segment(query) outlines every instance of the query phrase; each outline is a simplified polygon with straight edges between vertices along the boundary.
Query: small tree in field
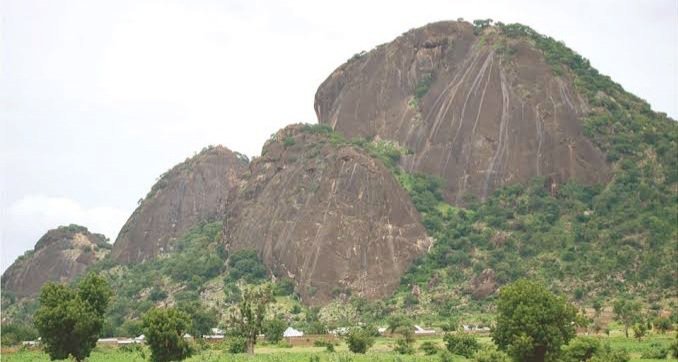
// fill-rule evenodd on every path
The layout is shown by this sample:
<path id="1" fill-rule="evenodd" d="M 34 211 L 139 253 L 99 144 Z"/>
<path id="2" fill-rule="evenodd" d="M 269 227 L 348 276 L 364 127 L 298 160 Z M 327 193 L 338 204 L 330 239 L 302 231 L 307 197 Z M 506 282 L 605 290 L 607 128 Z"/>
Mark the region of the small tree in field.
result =
<path id="1" fill-rule="evenodd" d="M 246 338 L 246 350 L 248 354 L 253 354 L 258 335 L 262 332 L 264 325 L 264 320 L 268 305 L 272 302 L 273 298 L 272 288 L 270 284 L 264 284 L 259 286 L 240 286 L 241 300 L 237 307 L 231 311 L 230 321 L 235 333 L 240 336 Z"/>
<path id="2" fill-rule="evenodd" d="M 624 330 L 626 338 L 629 338 L 628 330 L 634 323 L 638 321 L 638 316 L 640 315 L 641 307 L 640 303 L 636 301 L 631 300 L 624 298 L 618 300 L 614 303 L 613 310 L 616 320 L 624 325 Z"/>
<path id="3" fill-rule="evenodd" d="M 267 341 L 271 343 L 277 343 L 281 341 L 283 337 L 284 332 L 288 325 L 281 319 L 275 318 L 264 323 L 264 334 Z"/>
<path id="4" fill-rule="evenodd" d="M 191 350 L 188 342 L 182 336 L 191 329 L 191 319 L 187 314 L 174 308 L 154 308 L 147 313 L 143 319 L 143 328 L 147 343 L 151 350 L 151 360 L 155 362 L 159 362 L 183 360 L 191 355 Z"/>
<path id="5" fill-rule="evenodd" d="M 469 334 L 463 333 L 457 332 L 459 333 L 449 333 L 444 336 L 444 340 L 447 348 L 451 353 L 469 358 L 475 354 L 480 348 L 480 345 L 476 339 L 476 338 Z"/>
<path id="6" fill-rule="evenodd" d="M 516 361 L 535 362 L 544 362 L 547 354 L 555 356 L 559 353 L 562 346 L 575 336 L 575 324 L 577 320 L 577 309 L 562 298 L 550 293 L 542 284 L 526 280 L 520 280 L 501 289 L 497 305 L 497 319 L 496 326 L 492 332 L 492 338 L 499 348 L 509 353 Z"/>
<path id="7" fill-rule="evenodd" d="M 88 274 L 79 284 L 76 289 L 60 284 L 48 283 L 42 288 L 39 300 L 40 306 L 34 317 L 35 326 L 42 340 L 45 350 L 53 360 L 58 359 L 65 359 L 71 356 L 77 361 L 81 361 L 88 357 L 95 345 L 104 325 L 104 314 L 112 293 L 110 287 L 104 279 L 94 274 Z"/>
<path id="8" fill-rule="evenodd" d="M 364 354 L 374 343 L 374 339 L 371 335 L 366 329 L 362 328 L 351 328 L 345 337 L 346 342 L 350 351 L 354 353 L 359 353 Z"/>

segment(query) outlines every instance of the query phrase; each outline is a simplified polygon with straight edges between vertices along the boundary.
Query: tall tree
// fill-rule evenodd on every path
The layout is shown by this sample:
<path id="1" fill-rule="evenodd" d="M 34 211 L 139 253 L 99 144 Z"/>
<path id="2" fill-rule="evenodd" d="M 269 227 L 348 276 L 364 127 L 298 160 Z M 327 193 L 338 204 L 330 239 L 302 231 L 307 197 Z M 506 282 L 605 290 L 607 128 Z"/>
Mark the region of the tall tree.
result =
<path id="1" fill-rule="evenodd" d="M 272 302 L 273 296 L 271 284 L 267 283 L 259 286 L 240 285 L 241 300 L 236 308 L 232 309 L 230 318 L 231 326 L 237 334 L 246 339 L 246 351 L 250 354 L 254 354 L 254 347 L 257 341 L 257 337 L 262 331 L 268 305 Z"/>
<path id="2" fill-rule="evenodd" d="M 77 361 L 81 361 L 88 357 L 95 346 L 104 324 L 104 315 L 112 293 L 110 287 L 104 279 L 94 274 L 90 273 L 82 279 L 77 288 L 72 288 L 63 284 L 47 283 L 42 289 L 39 299 L 40 307 L 36 312 L 34 318 L 35 325 L 42 340 L 45 350 L 49 355 L 51 359 L 65 359 L 71 356 Z"/>
<path id="3" fill-rule="evenodd" d="M 564 299 L 549 292 L 541 283 L 525 280 L 520 280 L 501 289 L 497 305 L 497 319 L 496 326 L 492 332 L 492 338 L 499 348 L 511 354 L 515 360 L 530 362 L 544 362 L 547 355 L 557 355 L 563 345 L 575 336 L 575 325 L 577 321 L 577 309 Z"/>

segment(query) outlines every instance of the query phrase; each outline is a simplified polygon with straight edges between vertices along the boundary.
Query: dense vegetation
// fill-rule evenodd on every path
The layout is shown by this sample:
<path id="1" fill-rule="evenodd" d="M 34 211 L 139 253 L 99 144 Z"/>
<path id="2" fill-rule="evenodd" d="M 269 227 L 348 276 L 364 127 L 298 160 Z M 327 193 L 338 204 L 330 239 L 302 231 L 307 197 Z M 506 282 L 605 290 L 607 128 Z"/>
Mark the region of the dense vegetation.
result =
<path id="1" fill-rule="evenodd" d="M 482 202 L 469 196 L 461 208 L 444 203 L 441 192 L 443 181 L 426 175 L 407 174 L 397 166 L 398 155 L 406 152 L 394 146 L 387 150 L 372 147 L 391 168 L 411 196 L 427 229 L 436 241 L 431 251 L 415 263 L 402 280 L 403 288 L 397 300 L 414 313 L 426 314 L 432 308 L 442 318 L 448 317 L 451 309 L 464 310 L 482 308 L 485 303 L 469 303 L 474 291 L 471 281 L 489 270 L 498 286 L 523 277 L 549 281 L 550 287 L 563 291 L 584 306 L 596 304 L 611 305 L 615 297 L 638 298 L 649 312 L 655 314 L 661 309 L 672 309 L 670 303 L 676 296 L 677 237 L 678 203 L 677 185 L 678 179 L 678 124 L 663 114 L 653 112 L 646 102 L 624 91 L 622 87 L 591 67 L 588 61 L 562 44 L 523 25 L 498 23 L 497 27 L 503 47 L 518 39 L 530 41 L 542 52 L 555 73 L 573 77 L 578 91 L 585 96 L 592 109 L 583 121 L 587 135 L 605 152 L 614 169 L 612 179 L 608 184 L 585 186 L 570 182 L 551 191 L 544 178 L 536 178 L 526 185 L 512 185 L 501 188 Z M 424 291 L 417 299 L 408 292 L 416 284 Z M 491 20 L 476 23 L 479 34 L 489 27 Z"/>

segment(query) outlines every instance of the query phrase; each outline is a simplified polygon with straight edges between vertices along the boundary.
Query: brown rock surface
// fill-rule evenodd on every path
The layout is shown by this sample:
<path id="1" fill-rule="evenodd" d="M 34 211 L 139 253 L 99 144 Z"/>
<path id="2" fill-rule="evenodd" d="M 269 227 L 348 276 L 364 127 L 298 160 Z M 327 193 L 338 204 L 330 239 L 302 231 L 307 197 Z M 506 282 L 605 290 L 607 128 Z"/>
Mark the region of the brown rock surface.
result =
<path id="1" fill-rule="evenodd" d="M 394 290 L 401 276 L 414 258 L 427 250 L 430 241 L 408 196 L 385 166 L 356 146 L 333 141 L 326 135 L 311 131 L 309 126 L 291 125 L 280 131 L 265 144 L 261 157 L 251 163 L 249 181 L 239 192 L 227 215 L 224 228 L 224 238 L 230 250 L 255 249 L 276 275 L 291 277 L 296 281 L 298 291 L 306 303 L 317 304 L 329 300 L 334 290 L 351 290 L 353 294 L 371 298 L 384 297 Z"/>
<path id="2" fill-rule="evenodd" d="M 342 65 L 325 80 L 316 93 L 315 108 L 319 121 L 332 127 L 347 137 L 376 137 L 395 141 L 414 152 L 400 161 L 406 169 L 440 176 L 446 180 L 446 199 L 459 203 L 468 192 L 482 199 L 501 185 L 525 181 L 536 176 L 544 176 L 559 183 L 571 178 L 583 183 L 596 183 L 607 179 L 608 169 L 604 155 L 583 134 L 579 120 L 588 111 L 588 105 L 576 92 L 569 74 L 555 75 L 543 56 L 528 40 L 506 39 L 492 27 L 476 36 L 471 24 L 463 22 L 439 22 L 409 31 L 396 39 Z M 418 86 L 422 89 L 419 97 L 414 97 Z M 429 88 L 424 84 L 430 75 L 431 79 Z"/>
<path id="3" fill-rule="evenodd" d="M 106 237 L 100 234 L 90 233 L 87 228 L 75 225 L 69 225 L 50 230 L 38 241 L 33 249 L 17 259 L 5 272 L 2 276 L 2 288 L 4 292 L 10 292 L 20 297 L 34 296 L 38 294 L 43 284 L 50 281 L 67 283 L 83 273 L 85 269 L 108 254 L 111 246 L 107 241 Z"/>
<path id="4" fill-rule="evenodd" d="M 177 165 L 161 176 L 159 180 L 124 225 L 115 241 L 111 255 L 114 260 L 120 263 L 130 263 L 144 261 L 168 251 L 171 241 L 179 237 L 198 222 L 205 220 L 218 220 L 224 217 L 230 192 L 240 184 L 242 175 L 247 171 L 248 161 L 246 157 L 221 146 L 207 148 L 195 156 Z"/>

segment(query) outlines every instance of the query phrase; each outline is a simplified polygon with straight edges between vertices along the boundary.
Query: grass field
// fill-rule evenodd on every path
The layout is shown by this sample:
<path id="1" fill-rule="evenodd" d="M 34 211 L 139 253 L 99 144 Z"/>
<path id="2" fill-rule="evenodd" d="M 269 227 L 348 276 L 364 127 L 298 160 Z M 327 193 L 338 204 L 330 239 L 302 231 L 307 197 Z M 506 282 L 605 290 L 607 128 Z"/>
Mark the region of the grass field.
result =
<path id="1" fill-rule="evenodd" d="M 200 351 L 186 361 L 194 362 L 202 361 L 212 362 L 311 362 L 313 356 L 318 356 L 320 361 L 329 362 L 413 362 L 436 361 L 440 359 L 436 356 L 426 356 L 420 353 L 416 355 L 399 355 L 392 352 L 393 339 L 385 338 L 378 338 L 375 344 L 366 355 L 359 355 L 348 352 L 345 344 L 340 344 L 334 353 L 325 352 L 323 347 L 282 347 L 274 345 L 257 345 L 255 356 L 227 354 L 216 346 Z M 668 361 L 678 361 L 674 359 L 640 359 L 641 354 L 650 348 L 652 343 L 660 343 L 668 346 L 672 339 L 671 335 L 654 335 L 639 341 L 618 336 L 608 337 L 601 337 L 601 340 L 609 342 L 614 349 L 626 349 L 631 355 L 631 362 Z M 150 354 L 146 347 L 141 351 L 127 352 L 115 347 L 97 347 L 88 360 L 92 362 L 98 362 L 147 361 Z M 3 353 L 1 360 L 8 362 L 49 361 L 48 356 L 42 352 L 37 351 L 20 350 L 12 353 Z M 442 349 L 444 345 L 441 337 L 417 339 L 417 346 L 426 340 L 436 342 Z M 489 337 L 479 337 L 481 344 L 491 344 Z M 463 362 L 468 360 L 459 356 L 455 361 Z"/>

